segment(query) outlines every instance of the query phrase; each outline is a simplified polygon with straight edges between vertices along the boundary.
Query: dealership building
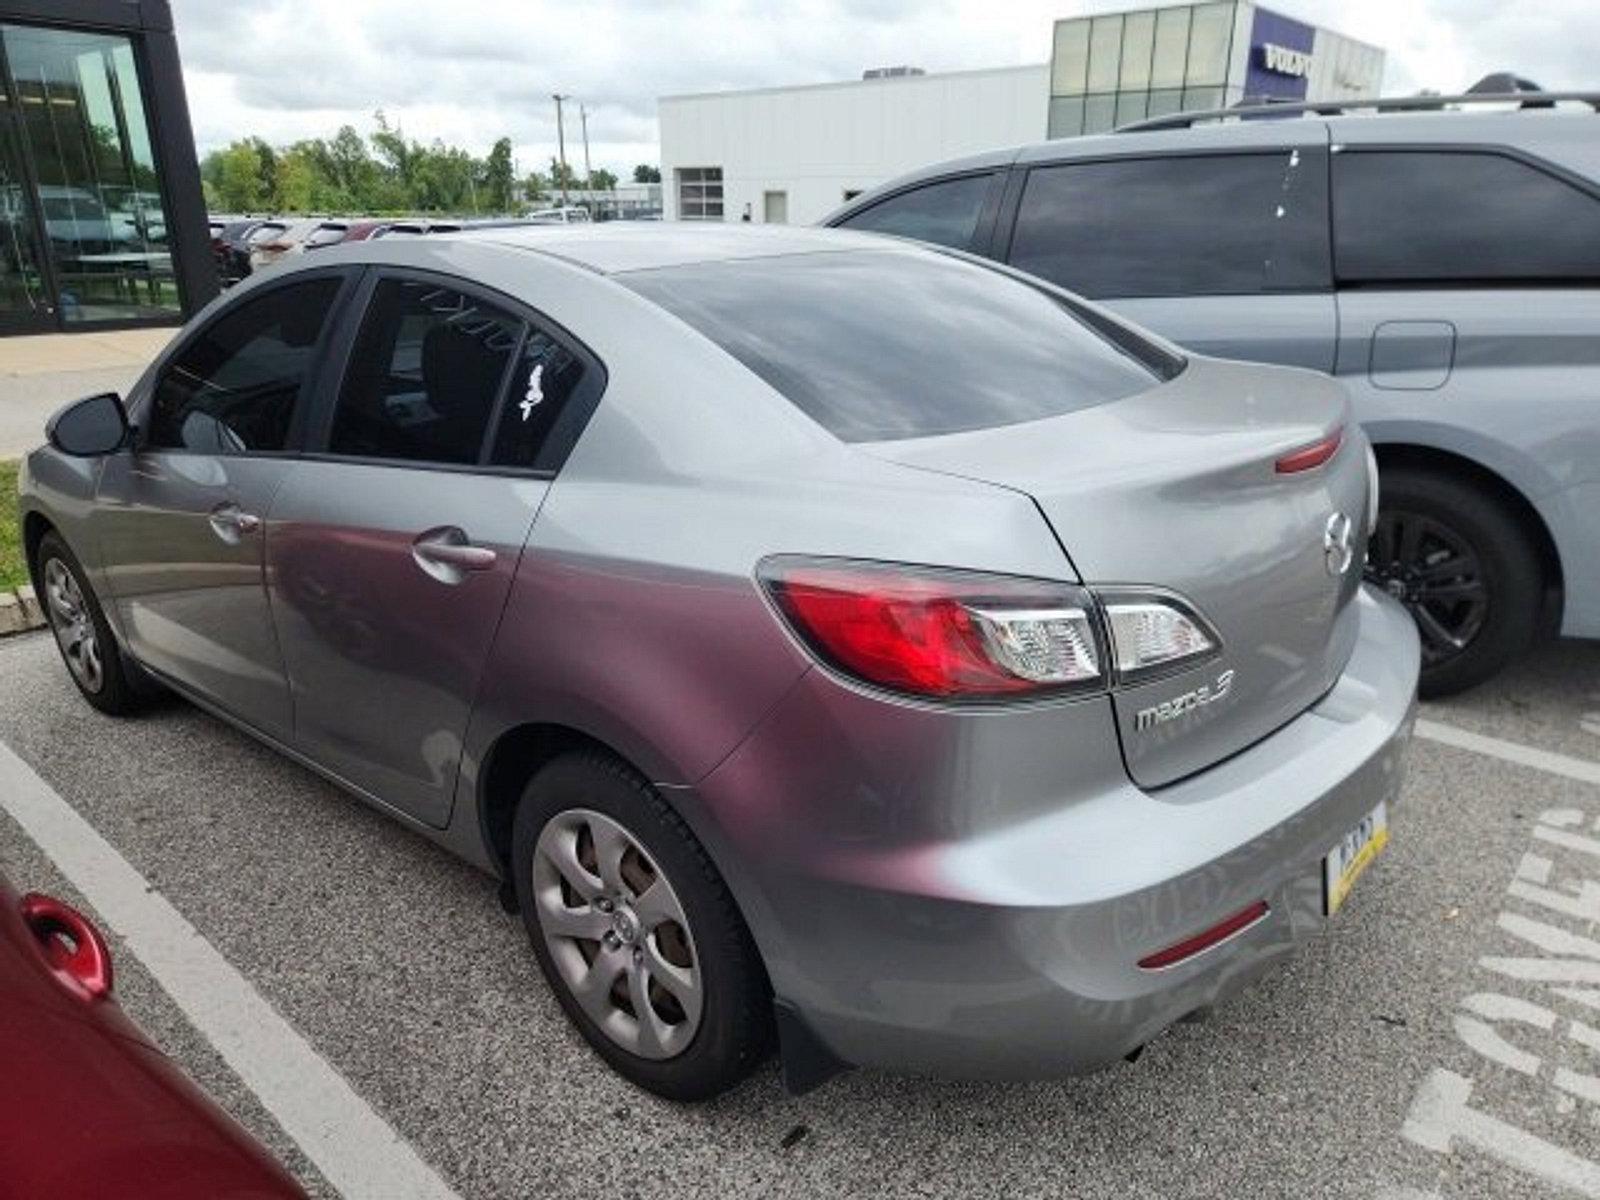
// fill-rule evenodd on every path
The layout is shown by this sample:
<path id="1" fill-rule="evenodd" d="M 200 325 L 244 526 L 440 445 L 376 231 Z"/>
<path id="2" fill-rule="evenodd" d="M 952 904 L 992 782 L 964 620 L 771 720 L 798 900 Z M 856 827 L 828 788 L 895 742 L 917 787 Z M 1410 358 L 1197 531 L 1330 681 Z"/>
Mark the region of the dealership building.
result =
<path id="1" fill-rule="evenodd" d="M 666 219 L 812 223 L 862 191 L 918 166 L 981 150 L 1090 133 L 1184 110 L 1220 108 L 1243 103 L 1369 99 L 1381 91 L 1384 51 L 1243 0 L 1225 0 L 1064 19 L 1056 22 L 1050 63 L 933 74 L 906 67 L 875 70 L 848 82 L 663 97 L 658 102 Z"/>
<path id="2" fill-rule="evenodd" d="M 88 330 L 177 323 L 216 293 L 217 282 L 171 12 L 166 0 L 0 0 L 0 334 Z"/>

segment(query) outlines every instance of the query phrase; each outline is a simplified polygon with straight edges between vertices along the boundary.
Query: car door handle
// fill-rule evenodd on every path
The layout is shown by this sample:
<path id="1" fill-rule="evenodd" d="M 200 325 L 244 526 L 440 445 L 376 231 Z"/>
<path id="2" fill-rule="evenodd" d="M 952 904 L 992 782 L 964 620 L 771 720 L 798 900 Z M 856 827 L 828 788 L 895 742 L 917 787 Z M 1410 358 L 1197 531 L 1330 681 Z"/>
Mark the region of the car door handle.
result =
<path id="1" fill-rule="evenodd" d="M 254 533 L 261 527 L 261 520 L 259 516 L 244 511 L 236 504 L 229 502 L 214 508 L 208 516 L 209 523 L 214 533 L 222 540 L 231 545 L 237 545 L 245 535 Z"/>
<path id="2" fill-rule="evenodd" d="M 413 557 L 423 571 L 441 582 L 452 584 L 460 583 L 465 577 L 465 573 L 488 570 L 497 563 L 497 553 L 492 549 L 472 544 L 466 533 L 458 527 L 448 526 L 429 530 L 413 541 Z"/>

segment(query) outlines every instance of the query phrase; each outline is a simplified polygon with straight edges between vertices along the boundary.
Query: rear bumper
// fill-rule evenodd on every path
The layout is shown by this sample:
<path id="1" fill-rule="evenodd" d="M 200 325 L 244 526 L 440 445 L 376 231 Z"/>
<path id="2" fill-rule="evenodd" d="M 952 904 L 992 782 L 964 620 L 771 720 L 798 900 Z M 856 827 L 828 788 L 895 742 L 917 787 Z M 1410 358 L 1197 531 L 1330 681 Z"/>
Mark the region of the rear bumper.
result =
<path id="1" fill-rule="evenodd" d="M 1011 768 L 1023 811 L 986 786 L 985 764 L 996 755 L 994 726 L 957 726 L 963 741 L 938 779 L 963 779 L 970 802 L 930 835 L 905 828 L 927 773 L 909 761 L 859 783 L 851 802 L 856 828 L 838 826 L 839 799 L 812 787 L 812 803 L 825 834 L 771 810 L 794 805 L 773 770 L 813 778 L 800 759 L 762 752 L 759 734 L 706 782 L 693 802 L 712 823 L 713 852 L 740 867 L 729 875 L 764 954 L 778 996 L 834 1055 L 847 1063 L 938 1075 L 1019 1078 L 1081 1073 L 1111 1064 L 1179 1019 L 1236 991 L 1323 926 L 1322 858 L 1379 801 L 1395 801 L 1414 713 L 1419 648 L 1413 624 L 1399 605 L 1365 588 L 1357 598 L 1360 633 L 1344 674 L 1318 704 L 1258 744 L 1210 769 L 1160 790 L 1142 791 L 1091 753 L 1097 736 L 1117 755 L 1108 715 L 1084 705 L 1068 718 L 1056 709 L 1057 738 L 1083 787 L 1045 807 L 1030 802 L 1040 782 Z M 1189 960 L 1156 972 L 1137 967 L 1138 960 L 1214 925 L 1261 899 L 1271 906 L 1263 921 Z M 846 722 L 824 731 L 803 725 L 783 732 L 834 736 L 839 757 L 851 758 L 859 735 Z M 1008 732 L 998 749 L 1002 757 L 1029 751 Z M 829 747 L 812 742 L 812 759 L 827 758 Z"/>

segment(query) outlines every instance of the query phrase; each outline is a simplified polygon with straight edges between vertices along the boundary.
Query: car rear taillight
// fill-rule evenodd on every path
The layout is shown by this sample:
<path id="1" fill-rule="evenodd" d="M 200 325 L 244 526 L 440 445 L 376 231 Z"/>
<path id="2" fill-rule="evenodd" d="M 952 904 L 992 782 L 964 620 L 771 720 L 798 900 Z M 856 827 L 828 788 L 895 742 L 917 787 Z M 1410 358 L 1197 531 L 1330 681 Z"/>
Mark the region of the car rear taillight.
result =
<path id="1" fill-rule="evenodd" d="M 91 922 L 75 909 L 61 901 L 38 893 L 31 893 L 21 898 L 20 909 L 24 923 L 33 935 L 52 974 L 67 988 L 84 999 L 99 1000 L 111 995 L 113 983 L 113 971 L 110 953 L 100 933 Z"/>
<path id="2" fill-rule="evenodd" d="M 1138 682 L 1151 676 L 1192 665 L 1220 650 L 1220 638 L 1194 609 L 1175 595 L 1155 592 L 1131 592 L 1120 589 L 1106 589 L 1099 593 L 1109 632 L 1119 682 Z"/>
<path id="3" fill-rule="evenodd" d="M 1337 453 L 1344 439 L 1344 429 L 1341 425 L 1319 440 L 1279 458 L 1275 461 L 1275 471 L 1279 474 L 1294 474 L 1317 468 L 1331 460 Z"/>
<path id="4" fill-rule="evenodd" d="M 839 560 L 779 558 L 761 563 L 759 579 L 794 632 L 823 662 L 865 683 L 900 693 L 957 702 L 1045 696 L 1096 690 L 1105 685 L 1104 657 L 1091 595 L 1074 585 L 961 571 Z"/>

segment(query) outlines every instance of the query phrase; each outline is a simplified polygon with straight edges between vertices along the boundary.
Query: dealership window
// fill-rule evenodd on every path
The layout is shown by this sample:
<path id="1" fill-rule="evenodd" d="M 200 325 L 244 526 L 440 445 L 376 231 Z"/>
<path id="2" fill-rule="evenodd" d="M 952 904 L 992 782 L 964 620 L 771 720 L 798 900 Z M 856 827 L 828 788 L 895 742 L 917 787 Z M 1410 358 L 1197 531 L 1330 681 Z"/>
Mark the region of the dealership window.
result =
<path id="1" fill-rule="evenodd" d="M 683 220 L 722 220 L 724 215 L 723 171 L 720 167 L 677 168 L 679 218 Z"/>
<path id="2" fill-rule="evenodd" d="M 1128 14 L 1125 19 L 1122 43 L 1119 88 L 1124 93 L 1132 91 L 1142 92 L 1149 88 L 1156 13 L 1149 10 Z"/>
<path id="3" fill-rule="evenodd" d="M 1187 69 L 1184 81 L 1187 87 L 1222 87 L 1226 82 L 1231 48 L 1235 6 L 1230 0 L 1225 2 L 1200 5 L 1193 8 L 1187 56 Z"/>
<path id="4" fill-rule="evenodd" d="M 942 181 L 900 193 L 870 207 L 842 222 L 845 227 L 862 231 L 890 234 L 962 249 L 970 248 L 984 202 L 993 180 L 993 175 L 985 174 Z"/>
<path id="5" fill-rule="evenodd" d="M 1296 150 L 1285 152 L 1076 163 L 1032 170 L 1023 194 L 1009 256 L 1011 264 L 1091 297 L 1131 297 L 1231 294 L 1326 288 L 1329 284 L 1325 158 L 1319 153 Z"/>
<path id="6" fill-rule="evenodd" d="M 1115 90 L 1118 85 L 1119 65 L 1121 49 L 1123 19 L 1121 15 L 1105 16 L 1092 19 L 1089 43 L 1088 82 L 1086 87 L 1092 92 Z"/>
<path id="7" fill-rule="evenodd" d="M 1537 278 L 1600 280 L 1600 199 L 1531 165 L 1503 155 L 1467 152 L 1391 152 L 1344 152 L 1334 156 L 1333 197 L 1336 273 L 1341 282 L 1368 283 L 1519 280 Z"/>
<path id="8" fill-rule="evenodd" d="M 1187 6 L 1160 9 L 1157 14 L 1150 84 L 1152 89 L 1181 88 L 1185 82 L 1190 26 L 1191 10 Z"/>
<path id="9" fill-rule="evenodd" d="M 23 181 L 19 151 L 32 163 L 45 248 L 55 269 L 57 307 L 68 324 L 177 315 L 181 309 L 168 242 L 168 227 L 132 45 L 126 37 L 66 30 L 5 26 L 2 43 L 15 91 L 3 101 L 14 102 L 21 145 L 7 139 L 0 166 L 8 192 L 7 209 L 17 208 L 15 224 L 27 225 L 29 217 L 21 198 L 9 196 Z M 40 264 L 27 229 L 26 264 L 8 245 L 6 257 L 36 276 Z"/>
<path id="10" fill-rule="evenodd" d="M 1052 70 L 1052 94 L 1056 96 L 1077 96 L 1085 92 L 1089 51 L 1089 21 L 1084 19 L 1057 21 L 1054 32 L 1055 39 Z"/>

